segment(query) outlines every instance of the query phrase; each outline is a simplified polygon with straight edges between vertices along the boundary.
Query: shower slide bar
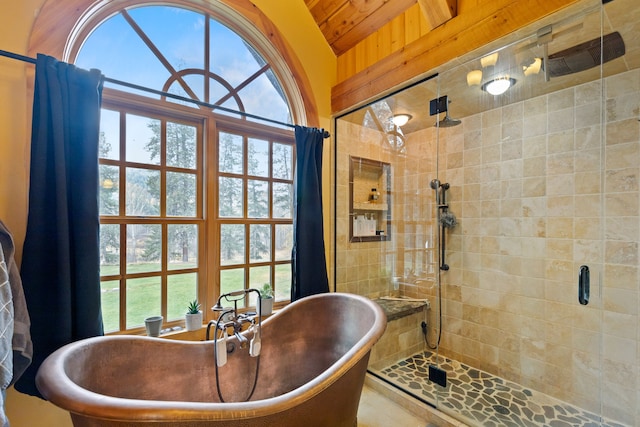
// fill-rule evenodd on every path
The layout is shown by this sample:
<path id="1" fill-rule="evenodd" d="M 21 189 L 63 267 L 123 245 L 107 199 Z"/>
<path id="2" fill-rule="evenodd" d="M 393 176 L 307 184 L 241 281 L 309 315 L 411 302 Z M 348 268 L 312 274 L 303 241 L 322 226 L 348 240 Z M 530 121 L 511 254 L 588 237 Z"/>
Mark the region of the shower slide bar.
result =
<path id="1" fill-rule="evenodd" d="M 454 215 L 448 211 L 449 206 L 446 201 L 446 192 L 450 187 L 450 183 L 442 183 L 437 179 L 433 179 L 430 184 L 430 187 L 436 191 L 436 203 L 438 210 L 438 223 L 440 227 L 440 264 L 439 268 L 443 271 L 448 271 L 450 267 L 445 261 L 446 242 L 445 229 L 448 228 L 453 228 L 456 224 L 456 219 Z"/>

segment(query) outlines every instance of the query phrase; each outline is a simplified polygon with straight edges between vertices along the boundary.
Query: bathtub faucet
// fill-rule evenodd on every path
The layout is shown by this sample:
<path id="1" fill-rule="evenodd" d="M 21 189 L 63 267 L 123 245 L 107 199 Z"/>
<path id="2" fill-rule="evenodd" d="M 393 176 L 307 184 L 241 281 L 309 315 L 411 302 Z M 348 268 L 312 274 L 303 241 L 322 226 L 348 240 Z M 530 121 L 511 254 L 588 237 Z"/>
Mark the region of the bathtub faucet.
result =
<path id="1" fill-rule="evenodd" d="M 206 339 L 209 341 L 210 327 L 215 326 L 216 330 L 226 331 L 229 327 L 233 329 L 233 334 L 237 339 L 241 348 L 246 348 L 249 341 L 246 337 L 241 334 L 244 324 L 249 323 L 252 325 L 256 325 L 256 318 L 255 313 L 238 313 L 238 301 L 246 299 L 247 295 L 253 292 L 258 293 L 257 303 L 260 304 L 260 294 L 258 290 L 254 289 L 246 289 L 227 293 L 220 296 L 212 310 L 221 312 L 217 320 L 209 322 L 207 329 Z M 223 307 L 222 302 L 224 301 L 233 303 L 233 308 L 229 307 Z"/>
<path id="2" fill-rule="evenodd" d="M 247 314 L 239 314 L 232 308 L 226 308 L 220 315 L 217 320 L 211 320 L 207 327 L 206 341 L 210 339 L 210 330 L 211 326 L 214 326 L 216 330 L 225 331 L 229 329 L 233 330 L 232 334 L 236 337 L 241 348 L 245 349 L 249 340 L 241 334 L 245 323 L 255 324 L 255 318 Z"/>
<path id="3" fill-rule="evenodd" d="M 240 344 L 240 348 L 244 349 L 245 348 L 246 348 L 248 342 L 247 338 L 240 334 L 239 331 L 234 329 L 234 334 L 238 340 Z"/>

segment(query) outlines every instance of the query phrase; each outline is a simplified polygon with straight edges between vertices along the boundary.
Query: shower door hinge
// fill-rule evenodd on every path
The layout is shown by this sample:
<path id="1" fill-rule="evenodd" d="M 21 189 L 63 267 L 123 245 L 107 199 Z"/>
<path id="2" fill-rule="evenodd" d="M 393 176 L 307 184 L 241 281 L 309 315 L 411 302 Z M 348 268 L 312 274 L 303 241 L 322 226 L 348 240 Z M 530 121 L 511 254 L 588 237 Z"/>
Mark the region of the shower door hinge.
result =
<path id="1" fill-rule="evenodd" d="M 537 30 L 536 35 L 537 39 L 536 40 L 538 46 L 543 46 L 541 45 L 549 43 L 554 40 L 553 39 L 553 29 L 551 25 L 548 25 Z"/>

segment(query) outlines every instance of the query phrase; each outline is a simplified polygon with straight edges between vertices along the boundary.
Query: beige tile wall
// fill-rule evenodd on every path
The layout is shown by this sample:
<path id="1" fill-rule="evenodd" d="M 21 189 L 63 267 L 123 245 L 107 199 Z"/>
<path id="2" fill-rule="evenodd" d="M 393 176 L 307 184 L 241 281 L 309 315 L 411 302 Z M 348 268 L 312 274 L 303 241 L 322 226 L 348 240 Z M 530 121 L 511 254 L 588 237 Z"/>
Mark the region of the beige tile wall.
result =
<path id="1" fill-rule="evenodd" d="M 598 413 L 602 400 L 604 416 L 632 425 L 640 423 L 637 412 L 639 381 L 638 276 L 640 128 L 640 72 L 634 71 L 465 118 L 462 126 L 450 130 L 463 136 L 464 145 L 446 143 L 445 179 L 451 183 L 452 199 L 461 201 L 459 211 L 460 226 L 452 232 L 449 258 L 453 271 L 444 275 L 444 334 L 441 349 L 455 358 Z M 592 281 L 592 301 L 587 307 L 577 304 L 577 271 L 582 264 L 589 265 Z M 605 117 L 605 129 L 601 125 L 601 114 Z"/>
<path id="2" fill-rule="evenodd" d="M 383 150 L 380 135 L 356 125 L 338 125 L 338 150 L 346 146 L 350 151 L 338 151 L 337 236 L 337 290 L 356 292 L 374 297 L 394 289 L 389 280 L 391 268 L 397 276 L 405 276 L 396 292 L 417 297 L 429 296 L 435 308 L 436 298 L 433 282 L 408 279 L 404 274 L 421 243 L 428 239 L 435 213 L 429 181 L 435 177 L 435 160 L 440 162 L 440 180 L 450 182 L 451 208 L 460 224 L 447 235 L 447 262 L 452 268 L 443 274 L 443 335 L 440 349 L 447 355 L 597 413 L 602 408 L 604 416 L 631 425 L 640 425 L 640 330 L 638 319 L 639 296 L 640 186 L 640 71 L 636 70 L 605 79 L 464 118 L 461 126 L 441 130 L 439 159 L 435 158 L 435 130 L 430 128 L 410 135 L 404 156 Z M 348 171 L 348 153 L 393 163 L 393 234 L 391 242 L 347 243 L 348 189 L 339 176 Z M 577 272 L 584 263 L 591 269 L 592 297 L 588 307 L 577 304 Z"/>
<path id="3" fill-rule="evenodd" d="M 402 295 L 418 298 L 425 298 L 433 292 L 437 259 L 437 255 L 433 249 L 436 236 L 433 226 L 433 190 L 429 190 L 429 180 L 434 177 L 435 160 L 432 155 L 434 151 L 432 134 L 430 139 L 408 147 L 406 152 L 400 153 L 392 149 L 384 142 L 382 133 L 350 122 L 341 122 L 337 130 L 338 148 L 337 166 L 336 227 L 336 281 L 338 291 L 353 292 L 373 298 L 385 295 Z M 392 164 L 391 188 L 392 208 L 392 221 L 390 239 L 384 242 L 349 242 L 349 156 L 361 157 Z M 425 249 L 425 244 L 428 239 L 430 249 Z"/>

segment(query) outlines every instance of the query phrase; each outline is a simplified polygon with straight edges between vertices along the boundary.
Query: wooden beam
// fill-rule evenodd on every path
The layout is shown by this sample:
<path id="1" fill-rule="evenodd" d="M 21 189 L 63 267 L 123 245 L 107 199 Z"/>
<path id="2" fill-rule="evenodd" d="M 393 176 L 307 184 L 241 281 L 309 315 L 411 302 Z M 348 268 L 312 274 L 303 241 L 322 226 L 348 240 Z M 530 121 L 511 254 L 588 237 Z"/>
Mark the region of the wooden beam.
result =
<path id="1" fill-rule="evenodd" d="M 568 6 L 582 2 L 582 0 L 488 0 L 480 7 L 470 7 L 446 23 L 354 75 L 332 87 L 332 111 L 336 113 L 341 112 L 372 99 L 382 93 L 409 81 L 433 73 L 436 68 L 451 60 L 486 45 Z"/>
<path id="2" fill-rule="evenodd" d="M 421 9 L 431 29 L 436 28 L 456 16 L 457 12 L 457 0 L 418 0 Z"/>

